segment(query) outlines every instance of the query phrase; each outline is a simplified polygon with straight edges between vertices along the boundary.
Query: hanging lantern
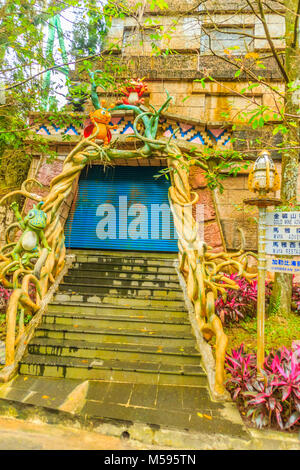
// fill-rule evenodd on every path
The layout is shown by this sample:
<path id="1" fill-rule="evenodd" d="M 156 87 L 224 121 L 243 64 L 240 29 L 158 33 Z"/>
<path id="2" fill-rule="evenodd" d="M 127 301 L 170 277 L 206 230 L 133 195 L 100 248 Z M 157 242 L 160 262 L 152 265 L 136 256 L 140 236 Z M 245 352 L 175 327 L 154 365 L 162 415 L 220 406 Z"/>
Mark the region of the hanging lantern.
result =
<path id="1" fill-rule="evenodd" d="M 248 180 L 248 184 L 249 190 L 254 192 L 258 192 L 260 196 L 266 195 L 267 193 L 271 191 L 273 192 L 279 189 L 280 185 L 280 181 L 278 173 L 273 161 L 268 151 L 262 151 L 250 171 Z"/>

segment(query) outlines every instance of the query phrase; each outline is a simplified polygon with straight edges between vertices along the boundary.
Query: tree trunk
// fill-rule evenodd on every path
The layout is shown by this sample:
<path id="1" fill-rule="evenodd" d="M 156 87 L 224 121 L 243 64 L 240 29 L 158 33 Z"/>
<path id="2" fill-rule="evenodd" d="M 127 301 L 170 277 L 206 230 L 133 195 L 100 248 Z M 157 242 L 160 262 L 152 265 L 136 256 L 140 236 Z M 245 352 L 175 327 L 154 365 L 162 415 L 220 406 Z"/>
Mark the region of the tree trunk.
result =
<path id="1" fill-rule="evenodd" d="M 286 0 L 285 4 L 287 8 L 285 17 L 286 33 L 285 68 L 289 77 L 289 81 L 295 87 L 300 85 L 300 56 L 299 41 L 300 31 L 299 26 L 300 22 L 299 17 L 299 0 Z M 299 149 L 290 149 L 282 152 L 282 169 L 281 198 L 284 205 L 293 204 L 297 204 L 297 185 L 298 173 Z M 271 303 L 271 308 L 277 306 L 277 313 L 285 314 L 291 311 L 292 279 L 292 275 L 279 273 L 276 273 Z M 300 90 L 296 90 L 291 92 L 286 83 L 286 102 L 285 111 L 287 115 L 297 115 L 300 102 Z M 287 134 L 286 147 L 299 147 L 299 127 L 290 126 L 291 131 Z M 293 121 L 298 122 L 298 119 L 287 116 L 287 122 Z"/>

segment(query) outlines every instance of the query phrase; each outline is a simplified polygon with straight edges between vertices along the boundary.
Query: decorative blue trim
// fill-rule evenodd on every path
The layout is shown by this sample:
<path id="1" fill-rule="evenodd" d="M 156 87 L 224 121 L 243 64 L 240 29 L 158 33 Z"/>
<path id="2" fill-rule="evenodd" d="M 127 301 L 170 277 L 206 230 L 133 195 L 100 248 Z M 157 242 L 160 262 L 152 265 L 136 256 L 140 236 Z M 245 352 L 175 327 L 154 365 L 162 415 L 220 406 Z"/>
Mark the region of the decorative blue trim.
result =
<path id="1" fill-rule="evenodd" d="M 51 135 L 51 133 L 46 126 L 45 127 L 44 125 L 40 127 L 37 131 L 38 134 L 39 132 L 39 131 L 43 129 L 44 130 L 45 130 L 48 135 Z"/>
<path id="2" fill-rule="evenodd" d="M 229 136 L 227 140 L 223 142 L 222 146 L 223 145 L 225 145 L 229 143 L 231 139 L 231 136 Z"/>
<path id="3" fill-rule="evenodd" d="M 73 125 L 70 125 L 69 127 L 64 130 L 64 134 L 67 134 L 68 131 L 71 130 L 77 135 L 79 135 L 79 133 Z"/>
<path id="4" fill-rule="evenodd" d="M 188 130 L 184 131 L 183 130 L 181 127 L 180 123 L 176 122 L 176 126 L 180 128 L 179 129 L 181 137 L 186 137 L 184 136 L 190 132 L 195 132 L 195 127 L 193 126 L 191 126 Z"/>
<path id="5" fill-rule="evenodd" d="M 200 132 L 197 132 L 194 136 L 187 140 L 190 142 L 192 142 L 198 138 L 200 139 L 203 145 L 205 145 L 205 142 Z"/>
<path id="6" fill-rule="evenodd" d="M 208 129 L 206 129 L 206 131 L 214 140 L 219 141 L 226 132 L 228 130 L 224 129 L 224 131 L 217 137 Z"/>
<path id="7" fill-rule="evenodd" d="M 120 134 L 124 134 L 128 129 L 131 129 L 134 134 L 133 123 L 129 121 L 125 127 L 124 125 L 124 129 L 120 132 Z"/>
<path id="8" fill-rule="evenodd" d="M 175 129 L 173 128 L 171 124 L 170 123 L 169 127 L 164 130 L 164 132 L 169 131 L 170 131 L 170 132 L 172 135 L 172 139 L 176 139 L 176 135 L 174 135 L 174 133 Z"/>

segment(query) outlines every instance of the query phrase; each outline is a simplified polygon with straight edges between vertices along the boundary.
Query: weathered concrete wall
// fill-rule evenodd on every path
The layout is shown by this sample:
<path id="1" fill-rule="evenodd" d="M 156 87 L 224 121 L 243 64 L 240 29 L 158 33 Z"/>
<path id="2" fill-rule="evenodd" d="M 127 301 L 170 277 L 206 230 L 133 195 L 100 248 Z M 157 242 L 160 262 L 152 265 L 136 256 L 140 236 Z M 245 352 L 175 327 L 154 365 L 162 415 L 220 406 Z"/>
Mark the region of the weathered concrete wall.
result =
<path id="1" fill-rule="evenodd" d="M 59 146 L 60 154 L 53 162 L 48 162 L 46 157 L 41 157 L 36 156 L 32 161 L 31 167 L 28 176 L 29 178 L 33 178 L 37 180 L 44 185 L 44 188 L 34 187 L 34 192 L 42 196 L 46 196 L 49 191 L 50 183 L 53 178 L 61 173 L 63 167 L 63 163 L 66 156 L 70 150 L 70 146 Z M 73 202 L 77 184 L 75 180 L 72 192 L 70 193 L 68 197 L 63 203 L 61 211 L 61 220 L 62 224 L 64 224 L 68 216 L 70 208 Z M 30 210 L 34 203 L 34 201 L 26 200 L 23 210 L 25 214 Z"/>
<path id="2" fill-rule="evenodd" d="M 169 112 L 182 116 L 212 122 L 228 121 L 234 123 L 245 121 L 245 116 L 240 115 L 239 110 L 248 113 L 255 107 L 262 105 L 276 110 L 281 104 L 279 95 L 266 86 L 260 86 L 251 90 L 245 90 L 249 84 L 243 72 L 235 79 L 236 67 L 220 57 L 213 56 L 207 39 L 210 35 L 212 48 L 219 55 L 234 60 L 239 54 L 246 55 L 247 59 L 243 57 L 242 61 L 246 67 L 250 67 L 256 76 L 261 76 L 281 93 L 284 89 L 281 75 L 273 58 L 262 59 L 266 68 L 261 68 L 257 62 L 261 53 L 270 50 L 261 21 L 250 9 L 246 2 L 224 1 L 215 1 L 205 2 L 205 7 L 194 1 L 181 1 L 172 0 L 168 2 L 169 9 L 152 12 L 147 1 L 144 16 L 140 17 L 138 22 L 132 16 L 113 20 L 107 39 L 108 44 L 116 43 L 119 47 L 120 58 L 127 67 L 127 76 L 135 76 L 146 77 L 149 88 L 149 95 L 145 99 L 155 106 L 159 106 L 164 102 L 166 89 L 174 99 L 169 108 Z M 284 50 L 285 21 L 283 16 L 273 13 L 266 13 L 266 19 L 272 40 L 277 50 Z M 155 56 L 151 43 L 156 45 L 160 51 L 173 50 L 173 54 Z M 199 81 L 205 75 L 212 75 L 216 82 L 207 81 L 205 89 Z M 242 37 L 238 36 L 244 32 L 248 36 Z M 273 6 L 279 7 L 275 2 L 271 2 Z M 274 118 L 271 111 L 269 118 Z M 138 23 L 144 27 L 139 28 Z"/>
<path id="3" fill-rule="evenodd" d="M 166 98 L 166 90 L 174 98 L 168 109 L 169 112 L 184 117 L 202 120 L 210 123 L 214 123 L 227 120 L 235 123 L 242 122 L 245 118 L 243 114 L 239 114 L 239 111 L 250 112 L 256 105 L 275 106 L 275 99 L 278 105 L 279 103 L 278 97 L 266 87 L 260 86 L 254 89 L 252 93 L 246 93 L 245 96 L 239 95 L 240 91 L 248 85 L 244 82 L 212 83 L 207 83 L 204 89 L 200 83 L 191 81 L 169 80 L 164 80 L 150 81 L 148 86 L 149 92 L 149 102 L 157 107 L 161 106 L 164 102 Z M 275 82 L 279 90 L 283 89 L 283 85 L 279 82 Z M 255 100 L 255 105 L 251 101 Z"/>
<path id="4" fill-rule="evenodd" d="M 138 22 L 144 29 L 139 28 L 136 19 L 132 17 L 121 19 L 114 19 L 107 38 L 107 46 L 117 45 L 125 55 L 151 55 L 151 42 L 156 44 L 162 50 L 170 49 L 178 51 L 189 50 L 189 52 L 198 52 L 202 55 L 212 55 L 207 39 L 207 35 L 211 36 L 213 50 L 223 54 L 228 47 L 237 46 L 241 49 L 231 50 L 232 55 L 245 51 L 245 41 L 248 51 L 264 51 L 269 49 L 269 44 L 265 36 L 261 21 L 252 12 L 239 9 L 233 14 L 225 10 L 221 11 L 214 10 L 206 14 L 204 9 L 190 11 L 187 15 L 179 14 L 178 10 L 171 8 L 173 2 L 169 2 L 170 8 L 163 14 L 146 14 Z M 284 17 L 273 13 L 266 13 L 265 18 L 276 49 L 284 49 L 285 22 Z M 248 34 L 243 40 L 239 39 L 238 31 Z M 189 10 L 182 5 L 181 11 Z M 156 30 L 161 36 L 154 37 Z"/>
<path id="5" fill-rule="evenodd" d="M 194 192 L 198 194 L 198 201 L 193 208 L 193 215 L 196 216 L 196 205 L 203 205 L 204 229 L 203 233 L 204 237 L 204 240 L 207 244 L 215 249 L 215 251 L 222 251 L 225 247 L 224 239 L 220 222 L 218 208 L 215 199 L 215 195 L 207 186 L 207 182 L 204 176 L 203 170 L 198 167 L 192 167 L 190 170 L 190 176 L 189 180 L 191 188 Z"/>

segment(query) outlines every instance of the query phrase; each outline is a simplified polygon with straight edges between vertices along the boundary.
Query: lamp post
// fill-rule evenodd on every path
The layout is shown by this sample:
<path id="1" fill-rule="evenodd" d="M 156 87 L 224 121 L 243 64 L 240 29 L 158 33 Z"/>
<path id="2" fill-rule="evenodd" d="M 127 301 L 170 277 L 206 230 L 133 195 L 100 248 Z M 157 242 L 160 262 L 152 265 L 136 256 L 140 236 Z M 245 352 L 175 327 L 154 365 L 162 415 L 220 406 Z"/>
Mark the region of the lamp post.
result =
<path id="1" fill-rule="evenodd" d="M 258 273 L 257 296 L 257 367 L 258 373 L 263 368 L 264 358 L 264 351 L 265 307 L 265 290 L 266 268 L 265 240 L 266 232 L 266 215 L 267 207 L 281 204 L 281 199 L 268 197 L 268 193 L 278 190 L 280 186 L 280 181 L 278 173 L 268 151 L 262 151 L 258 157 L 249 173 L 248 184 L 250 191 L 259 194 L 257 198 L 243 200 L 247 204 L 257 206 L 259 211 L 258 234 Z"/>

